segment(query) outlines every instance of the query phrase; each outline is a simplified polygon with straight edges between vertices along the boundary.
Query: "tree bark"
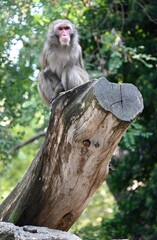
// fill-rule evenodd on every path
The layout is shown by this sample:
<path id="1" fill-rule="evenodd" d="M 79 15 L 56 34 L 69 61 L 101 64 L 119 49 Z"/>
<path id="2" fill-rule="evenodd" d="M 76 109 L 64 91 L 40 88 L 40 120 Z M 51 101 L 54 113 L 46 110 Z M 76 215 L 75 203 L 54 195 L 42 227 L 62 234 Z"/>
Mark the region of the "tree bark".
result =
<path id="1" fill-rule="evenodd" d="M 108 172 L 108 165 L 114 151 L 125 131 L 132 122 L 143 111 L 143 102 L 141 94 L 135 86 L 131 84 L 117 84 L 108 82 L 105 78 L 101 78 L 89 82 L 65 93 L 56 99 L 53 103 L 49 124 L 44 141 L 36 157 L 23 178 L 0 206 L 0 220 L 11 222 L 17 225 L 21 226 L 26 224 L 31 225 L 45 226 L 51 228 L 63 230 L 68 230 L 79 217 L 89 202 L 94 193 L 104 181 Z"/>

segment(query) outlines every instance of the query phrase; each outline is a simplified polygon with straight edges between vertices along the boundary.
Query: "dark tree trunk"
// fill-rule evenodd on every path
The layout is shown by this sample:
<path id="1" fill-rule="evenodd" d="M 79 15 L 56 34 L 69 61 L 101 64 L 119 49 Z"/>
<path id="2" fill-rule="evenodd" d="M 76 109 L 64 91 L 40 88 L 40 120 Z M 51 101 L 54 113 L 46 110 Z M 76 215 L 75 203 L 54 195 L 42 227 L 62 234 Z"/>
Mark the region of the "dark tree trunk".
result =
<path id="1" fill-rule="evenodd" d="M 100 79 L 92 81 L 67 92 L 55 100 L 52 106 L 52 112 L 45 139 L 36 157 L 24 177 L 0 206 L 0 220 L 12 222 L 19 226 L 28 224 L 34 225 L 45 226 L 56 229 L 67 230 L 71 227 L 81 214 L 89 202 L 93 194 L 104 181 L 108 172 L 108 166 L 112 155 L 122 136 L 128 127 L 132 122 L 143 110 L 143 101 L 140 93 L 134 85 L 130 84 L 116 84 L 108 82 L 104 77 Z"/>

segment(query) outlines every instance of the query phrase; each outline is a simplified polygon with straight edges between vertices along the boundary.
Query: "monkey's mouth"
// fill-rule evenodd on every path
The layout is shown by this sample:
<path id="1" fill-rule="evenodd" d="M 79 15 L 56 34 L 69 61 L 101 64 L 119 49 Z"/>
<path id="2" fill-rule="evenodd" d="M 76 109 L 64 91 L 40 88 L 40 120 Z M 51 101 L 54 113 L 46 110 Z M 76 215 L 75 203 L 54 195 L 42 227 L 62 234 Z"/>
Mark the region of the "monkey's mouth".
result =
<path id="1" fill-rule="evenodd" d="M 61 44 L 63 46 L 69 45 L 70 41 L 70 37 L 69 39 L 67 36 L 62 36 L 61 40 L 60 38 Z"/>

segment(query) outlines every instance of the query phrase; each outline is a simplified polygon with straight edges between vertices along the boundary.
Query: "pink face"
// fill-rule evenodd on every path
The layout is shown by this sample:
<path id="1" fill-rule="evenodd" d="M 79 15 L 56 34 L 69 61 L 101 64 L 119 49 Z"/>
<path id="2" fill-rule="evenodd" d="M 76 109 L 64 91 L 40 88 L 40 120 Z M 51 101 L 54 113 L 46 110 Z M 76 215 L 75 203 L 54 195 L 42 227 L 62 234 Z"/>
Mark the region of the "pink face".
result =
<path id="1" fill-rule="evenodd" d="M 57 27 L 56 25 L 56 32 L 59 37 L 59 40 L 62 46 L 66 46 L 67 44 L 67 47 L 70 43 L 71 37 L 71 33 L 72 31 L 70 26 L 66 25 L 60 26 L 62 25 L 58 25 Z"/>

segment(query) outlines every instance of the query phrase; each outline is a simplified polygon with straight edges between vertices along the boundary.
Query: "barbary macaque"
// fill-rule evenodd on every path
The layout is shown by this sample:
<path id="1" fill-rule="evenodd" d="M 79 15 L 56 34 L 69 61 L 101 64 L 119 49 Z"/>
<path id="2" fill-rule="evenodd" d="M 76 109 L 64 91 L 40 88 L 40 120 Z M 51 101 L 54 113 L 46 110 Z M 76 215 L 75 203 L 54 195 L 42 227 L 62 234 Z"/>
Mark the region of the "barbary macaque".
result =
<path id="1" fill-rule="evenodd" d="M 84 67 L 82 55 L 82 51 L 78 41 L 78 33 L 74 25 L 68 20 L 64 20 L 58 19 L 51 24 L 48 34 L 47 39 L 45 43 L 41 59 L 41 65 L 42 69 L 39 75 L 39 79 L 38 90 L 45 103 L 50 106 L 51 101 L 52 101 L 58 96 L 60 92 L 69 90 L 80 85 L 89 81 L 89 77 Z"/>

